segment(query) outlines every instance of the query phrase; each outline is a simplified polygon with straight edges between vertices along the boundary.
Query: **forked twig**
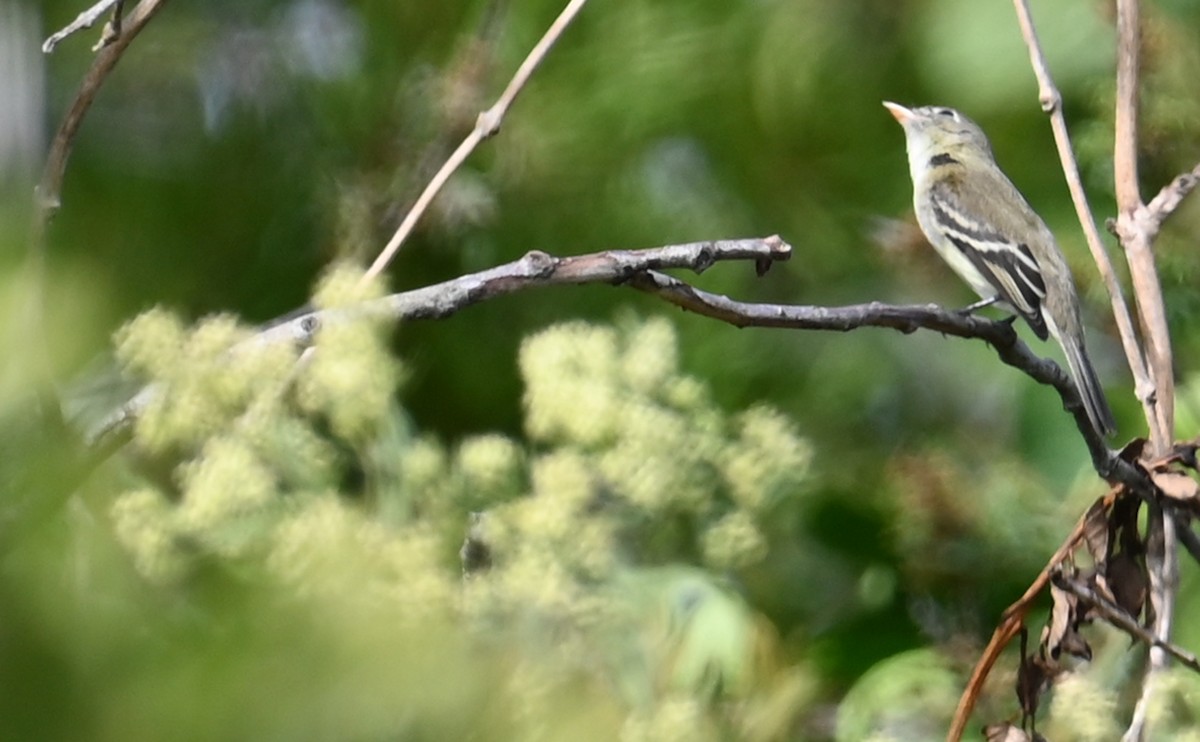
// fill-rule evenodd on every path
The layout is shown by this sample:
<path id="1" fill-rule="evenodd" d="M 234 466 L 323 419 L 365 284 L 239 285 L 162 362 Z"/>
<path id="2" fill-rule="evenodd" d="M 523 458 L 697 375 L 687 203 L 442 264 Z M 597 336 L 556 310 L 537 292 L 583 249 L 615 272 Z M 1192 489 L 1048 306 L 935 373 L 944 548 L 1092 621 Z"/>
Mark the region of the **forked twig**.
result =
<path id="1" fill-rule="evenodd" d="M 47 54 L 52 53 L 57 44 L 75 33 L 92 27 L 102 15 L 115 5 L 119 5 L 125 0 L 100 0 L 96 4 L 79 14 L 76 19 L 66 26 L 46 39 L 42 46 L 42 51 Z"/>
<path id="2" fill-rule="evenodd" d="M 1184 198 L 1200 184 L 1200 165 L 1196 165 L 1192 170 L 1177 177 L 1157 194 L 1146 207 L 1148 226 L 1153 227 L 1155 234 L 1166 219 L 1178 208 Z"/>

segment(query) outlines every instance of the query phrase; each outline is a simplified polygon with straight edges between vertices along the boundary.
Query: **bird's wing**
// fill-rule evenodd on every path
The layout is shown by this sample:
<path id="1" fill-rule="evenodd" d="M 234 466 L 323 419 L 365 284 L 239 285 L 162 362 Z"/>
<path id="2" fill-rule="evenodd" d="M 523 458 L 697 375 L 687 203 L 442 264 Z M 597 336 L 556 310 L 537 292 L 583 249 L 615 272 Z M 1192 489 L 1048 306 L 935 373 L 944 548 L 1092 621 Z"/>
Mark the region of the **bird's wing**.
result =
<path id="1" fill-rule="evenodd" d="M 1047 294 L 1045 281 L 1039 264 L 1028 244 L 1029 239 L 1043 239 L 1046 229 L 1040 220 L 1028 224 L 1018 215 L 1034 213 L 1008 180 L 984 182 L 970 178 L 955 178 L 936 183 L 931 189 L 931 205 L 933 214 L 947 239 L 960 250 L 996 290 L 1000 298 L 1028 322 L 1040 339 L 1046 339 L 1049 332 L 1040 308 Z M 997 208 L 989 209 L 998 216 L 986 219 L 969 211 L 963 204 L 992 202 Z M 1010 205 L 998 202 L 1014 199 L 1020 200 Z"/>

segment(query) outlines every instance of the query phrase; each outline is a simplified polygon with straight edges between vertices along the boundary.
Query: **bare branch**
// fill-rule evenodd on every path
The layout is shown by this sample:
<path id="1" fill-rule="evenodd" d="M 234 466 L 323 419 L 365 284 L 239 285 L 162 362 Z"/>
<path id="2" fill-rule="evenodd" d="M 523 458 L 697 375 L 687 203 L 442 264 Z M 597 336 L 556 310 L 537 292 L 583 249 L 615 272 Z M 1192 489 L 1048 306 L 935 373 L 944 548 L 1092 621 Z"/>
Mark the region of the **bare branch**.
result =
<path id="1" fill-rule="evenodd" d="M 1118 212 L 1115 230 L 1125 250 L 1143 333 L 1150 374 L 1155 388 L 1158 424 L 1151 426 L 1151 441 L 1157 453 L 1165 451 L 1172 441 L 1174 429 L 1174 382 L 1171 345 L 1161 287 L 1151 247 L 1157 228 L 1141 199 L 1138 184 L 1137 159 L 1138 64 L 1140 44 L 1139 0 L 1118 0 L 1117 5 L 1117 28 L 1118 34 L 1114 174 Z"/>
<path id="2" fill-rule="evenodd" d="M 1140 47 L 1139 10 L 1137 1 L 1117 0 L 1117 32 L 1118 36 L 1114 147 L 1114 174 L 1118 212 L 1132 212 L 1142 205 L 1138 182 L 1137 155 L 1137 131 L 1139 100 L 1138 92 L 1139 52 Z"/>
<path id="3" fill-rule="evenodd" d="M 1161 285 L 1151 247 L 1172 198 L 1177 203 L 1194 183 L 1180 182 L 1177 198 L 1169 190 L 1156 199 L 1164 209 L 1153 212 L 1142 202 L 1137 177 L 1137 130 L 1140 41 L 1139 0 L 1117 0 L 1117 26 L 1118 36 L 1114 159 L 1114 175 L 1118 213 L 1114 230 L 1124 248 L 1136 299 L 1156 401 L 1156 419 L 1151 420 L 1151 454 L 1158 457 L 1168 453 L 1174 434 L 1175 389 L 1172 348 Z M 1153 632 L 1159 643 L 1151 647 L 1140 696 L 1123 738 L 1124 742 L 1140 742 L 1146 735 L 1149 708 L 1153 700 L 1158 678 L 1169 666 L 1169 656 L 1161 645 L 1169 642 L 1178 587 L 1178 546 L 1174 517 L 1168 517 L 1159 501 L 1148 503 L 1146 566 L 1150 584 L 1150 600 L 1153 611 Z"/>
<path id="4" fill-rule="evenodd" d="M 534 72 L 588 0 L 571 0 L 522 63 L 504 91 L 493 106 L 479 114 L 475 126 L 432 178 L 389 241 L 364 275 L 364 280 L 369 280 L 384 270 L 447 181 L 481 142 L 497 133 L 507 112 Z"/>
<path id="5" fill-rule="evenodd" d="M 1161 429 L 1161 422 L 1156 407 L 1155 386 L 1146 367 L 1146 361 L 1135 334 L 1131 315 L 1115 272 L 1104 246 L 1084 190 L 1062 111 L 1061 96 L 1050 75 L 1042 48 L 1038 39 L 1027 0 L 1013 0 L 1021 31 L 1029 52 L 1031 64 L 1038 82 L 1041 106 L 1049 115 L 1059 157 L 1076 212 L 1090 250 L 1109 295 L 1118 331 L 1129 367 L 1134 378 L 1136 394 L 1141 402 L 1151 430 Z"/>
<path id="6" fill-rule="evenodd" d="M 1023 372 L 1040 383 L 1054 387 L 1062 399 L 1064 408 L 1072 414 L 1089 450 L 1096 471 L 1108 481 L 1137 481 L 1142 479 L 1128 464 L 1117 458 L 1091 426 L 1074 385 L 1058 365 L 1033 353 L 1017 336 L 1011 325 L 956 311 L 948 311 L 936 305 L 888 305 L 877 302 L 839 307 L 799 306 L 743 303 L 699 290 L 677 279 L 651 271 L 633 276 L 630 283 L 633 287 L 653 293 L 682 308 L 741 327 L 768 327 L 845 332 L 863 327 L 886 327 L 906 333 L 926 329 L 957 337 L 982 339 L 994 348 L 1003 362 Z"/>
<path id="7" fill-rule="evenodd" d="M 248 345 L 287 343 L 300 347 L 311 346 L 319 328 L 360 320 L 366 317 L 387 317 L 399 320 L 444 318 L 474 304 L 527 289 L 543 286 L 594 283 L 621 284 L 639 272 L 654 269 L 684 268 L 700 273 L 719 261 L 748 260 L 766 264 L 789 259 L 793 248 L 777 236 L 764 238 L 700 242 L 630 251 L 618 250 L 561 258 L 533 250 L 519 260 L 422 288 L 392 295 L 354 307 L 303 312 L 266 326 Z M 135 420 L 161 390 L 151 383 L 91 431 L 84 431 L 85 438 L 95 441 L 109 437 Z"/>
<path id="8" fill-rule="evenodd" d="M 838 307 L 746 303 L 709 293 L 656 271 L 669 268 L 687 268 L 699 273 L 721 260 L 752 260 L 760 264 L 789 259 L 792 248 L 777 237 L 762 239 L 704 242 L 630 251 L 613 251 L 561 258 L 534 250 L 517 261 L 427 287 L 393 295 L 350 308 L 310 311 L 265 328 L 251 344 L 287 342 L 307 348 L 321 327 L 372 317 L 387 317 L 400 320 L 444 318 L 476 303 L 530 288 L 591 283 L 628 284 L 687 310 L 741 327 L 763 327 L 846 332 L 863 327 L 885 327 L 906 333 L 926 329 L 957 337 L 982 339 L 994 348 L 1002 361 L 1057 391 L 1084 438 L 1096 470 L 1107 480 L 1144 484 L 1144 478 L 1126 462 L 1116 457 L 1090 425 L 1074 384 L 1055 362 L 1038 357 L 1019 339 L 1011 324 L 930 305 L 893 306 L 876 302 Z M 155 393 L 146 389 L 101 425 L 100 436 L 135 419 Z"/>

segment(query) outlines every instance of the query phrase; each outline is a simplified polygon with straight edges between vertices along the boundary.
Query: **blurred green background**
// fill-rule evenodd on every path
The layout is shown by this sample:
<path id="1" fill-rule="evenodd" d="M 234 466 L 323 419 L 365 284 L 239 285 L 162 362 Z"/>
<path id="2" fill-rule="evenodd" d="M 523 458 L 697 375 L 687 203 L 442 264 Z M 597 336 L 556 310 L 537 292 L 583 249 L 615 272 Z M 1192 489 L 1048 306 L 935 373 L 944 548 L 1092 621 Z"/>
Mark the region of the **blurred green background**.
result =
<path id="1" fill-rule="evenodd" d="M 83 9 L 77 2 L 2 0 L 6 99 L 29 104 L 0 144 L 0 289 L 5 305 L 0 448 L 0 738 L 556 739 L 586 726 L 599 738 L 937 739 L 968 670 L 1003 607 L 1019 596 L 1089 502 L 1104 491 L 1057 396 L 1001 364 L 983 343 L 872 330 L 830 335 L 728 327 L 621 288 L 593 286 L 532 291 L 353 341 L 381 343 L 400 360 L 370 378 L 400 381 L 362 431 L 337 427 L 339 396 L 269 418 L 321 452 L 313 472 L 284 472 L 287 449 L 252 448 L 287 513 L 252 514 L 272 525 L 226 542 L 178 525 L 212 441 L 240 412 L 156 448 L 144 439 L 93 469 L 65 435 L 36 420 L 29 329 L 31 192 L 47 142 L 87 69 L 96 32 L 71 38 L 47 57 L 36 46 Z M 914 232 L 903 136 L 880 101 L 957 106 L 988 130 L 998 160 L 1059 237 L 1088 306 L 1089 344 L 1118 413 L 1121 443 L 1144 432 L 1105 298 L 1076 221 L 1010 4 L 936 0 L 628 0 L 589 4 L 537 72 L 502 126 L 454 177 L 388 272 L 392 290 L 414 288 L 515 259 L 533 248 L 557 255 L 779 233 L 796 253 L 760 279 L 750 265 L 719 264 L 690 282 L 741 300 L 786 303 L 937 302 L 956 307 L 974 299 Z M 149 307 L 164 306 L 184 325 L 218 312 L 258 324 L 302 305 L 334 260 L 371 261 L 427 181 L 561 9 L 559 2 L 219 1 L 169 4 L 134 43 L 99 95 L 77 139 L 45 255 L 45 337 L 56 381 L 88 379 L 119 328 Z M 601 568 L 567 560 L 572 596 L 561 620 L 573 660 L 545 659 L 517 607 L 482 612 L 446 597 L 449 620 L 415 619 L 388 600 L 361 605 L 271 571 L 278 533 L 326 493 L 355 547 L 325 544 L 333 572 L 356 570 L 355 548 L 371 566 L 346 581 L 398 591 L 436 571 L 455 585 L 467 510 L 510 507 L 542 489 L 538 468 L 559 454 L 607 484 L 609 455 L 637 436 L 618 424 L 605 434 L 537 428 L 535 333 L 573 320 L 559 355 L 583 359 L 561 372 L 595 379 L 549 404 L 568 410 L 599 385 L 711 437 L 660 431 L 663 442 L 711 449 L 725 480 L 694 503 L 650 504 L 593 482 L 588 498 L 619 500 Z M 1111 216 L 1112 11 L 1108 2 L 1064 0 L 1034 7 L 1098 220 Z M 1200 160 L 1200 4 L 1166 0 L 1146 4 L 1141 169 L 1145 197 Z M 1195 436 L 1200 410 L 1196 385 L 1200 206 L 1192 199 L 1172 219 L 1157 245 L 1181 382 L 1178 436 Z M 640 591 L 632 623 L 664 625 L 671 651 L 639 662 L 685 668 L 698 651 L 703 676 L 641 689 L 618 657 L 635 650 L 595 628 L 578 606 Z M 764 505 L 740 501 L 731 451 L 748 444 L 762 404 L 786 418 L 800 458 L 764 456 L 749 472 L 803 465 Z M 1141 651 L 1101 631 L 1086 693 L 1113 720 L 1128 709 Z M 492 500 L 480 493 L 466 449 L 502 439 L 513 474 Z M 436 534 L 425 569 L 401 559 L 383 576 L 373 544 L 426 527 Z M 747 657 L 678 639 L 748 634 L 766 660 L 751 691 L 734 687 Z M 1177 641 L 1200 648 L 1196 569 L 1185 561 Z M 651 390 L 579 350 L 596 346 L 616 370 L 665 354 Z M 1011 658 L 984 703 L 991 719 L 1013 714 Z M 145 570 L 143 535 L 151 532 L 184 567 Z M 1082 703 L 1053 708 L 1074 739 L 1108 738 L 1071 720 Z M 479 646 L 480 620 L 520 637 Z M 126 367 L 160 380 L 185 372 L 129 362 Z M 540 570 L 561 557 L 552 541 L 533 557 Z M 504 533 L 541 533 L 522 513 Z M 1184 698 L 1198 693 L 1185 677 L 1169 690 Z M 734 625 L 704 619 L 707 605 Z M 593 510 L 570 515 L 581 529 Z"/>

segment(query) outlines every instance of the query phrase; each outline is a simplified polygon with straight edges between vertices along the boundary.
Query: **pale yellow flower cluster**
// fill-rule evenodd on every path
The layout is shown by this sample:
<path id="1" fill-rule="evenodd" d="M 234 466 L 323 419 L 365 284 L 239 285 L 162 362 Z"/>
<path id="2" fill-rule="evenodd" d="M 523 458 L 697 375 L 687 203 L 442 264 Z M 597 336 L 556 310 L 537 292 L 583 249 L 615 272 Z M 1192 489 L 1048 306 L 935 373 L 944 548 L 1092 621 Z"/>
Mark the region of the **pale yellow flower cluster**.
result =
<path id="1" fill-rule="evenodd" d="M 171 486 L 143 486 L 119 498 L 112 509 L 117 532 L 141 573 L 159 583 L 184 582 L 201 560 L 233 561 L 317 608 L 334 625 L 362 624 L 365 615 L 418 634 L 430 626 L 472 637 L 513 658 L 519 670 L 503 689 L 513 711 L 510 719 L 527 738 L 553 734 L 564 683 L 583 683 L 606 702 L 592 709 L 626 739 L 702 739 L 720 726 L 707 703 L 722 694 L 745 698 L 758 688 L 774 634 L 722 577 L 763 560 L 770 547 L 773 508 L 804 493 L 812 451 L 784 415 L 761 405 L 730 417 L 713 402 L 703 383 L 680 372 L 675 331 L 666 320 L 622 321 L 614 327 L 568 322 L 528 338 L 520 352 L 529 445 L 498 434 L 471 436 L 450 447 L 412 430 L 395 400 L 402 369 L 389 350 L 386 325 L 372 318 L 333 322 L 319 330 L 309 356 L 255 344 L 249 332 L 227 318 L 206 319 L 190 330 L 166 311 L 153 310 L 120 331 L 118 352 L 127 369 L 158 385 L 161 392 L 134 437 L 145 451 L 174 461 Z M 347 307 L 378 294 L 378 288 L 360 286 L 356 272 L 336 268 L 317 293 L 322 308 Z M 468 530 L 485 554 L 467 569 L 458 554 Z"/>
<path id="2" fill-rule="evenodd" d="M 401 369 L 388 346 L 387 336 L 392 324 L 379 318 L 362 317 L 352 321 L 333 322 L 317 330 L 315 346 L 297 380 L 297 398 L 304 411 L 326 417 L 338 436 L 353 441 L 363 441 L 375 431 L 389 411 L 390 402 L 400 381 Z M 336 266 L 325 278 L 314 295 L 314 305 L 320 309 L 338 309 L 380 297 L 384 290 L 375 282 L 361 283 L 359 271 L 348 266 Z"/>
<path id="3" fill-rule="evenodd" d="M 391 400 L 398 382 L 399 367 L 386 344 L 386 328 L 377 320 L 341 322 L 318 331 L 312 359 L 300 359 L 292 348 L 255 342 L 251 330 L 226 316 L 208 317 L 189 329 L 171 313 L 155 308 L 138 317 L 117 333 L 117 356 L 128 372 L 146 379 L 155 395 L 137 423 L 133 442 L 148 454 L 175 459 L 171 494 L 142 487 L 119 498 L 113 508 L 117 531 L 145 575 L 161 580 L 183 577 L 198 557 L 244 558 L 268 551 L 267 541 L 294 511 L 332 494 L 340 464 L 334 443 L 318 432 L 318 423 L 326 420 L 335 435 L 350 445 L 367 439 L 392 411 Z M 380 288 L 358 282 L 357 273 L 336 267 L 317 291 L 318 301 L 330 307 L 380 294 Z"/>
<path id="4" fill-rule="evenodd" d="M 555 498 L 593 503 L 593 509 L 611 513 L 627 508 L 634 519 L 653 519 L 680 513 L 708 532 L 703 537 L 703 552 L 721 569 L 742 566 L 762 558 L 766 552 L 765 538 L 758 530 L 760 521 L 781 498 L 795 493 L 808 474 L 813 453 L 785 416 L 764 406 L 756 407 L 728 422 L 698 381 L 679 372 L 675 332 L 662 318 L 617 328 L 571 323 L 555 326 L 527 340 L 521 350 L 521 368 L 526 380 L 526 425 L 532 440 L 578 452 L 572 467 L 558 466 L 534 478 L 536 501 L 529 509 L 561 508 Z M 605 498 L 620 500 L 624 506 L 595 507 Z"/>
<path id="5" fill-rule="evenodd" d="M 493 636 L 506 635 L 526 649 L 586 673 L 601 669 L 628 704 L 650 704 L 651 713 L 631 716 L 623 729 L 625 738 L 701 738 L 716 728 L 703 700 L 713 694 L 749 694 L 762 679 L 760 660 L 772 636 L 734 591 L 704 569 L 682 566 L 698 559 L 720 575 L 762 561 L 769 547 L 768 522 L 780 501 L 801 496 L 810 475 L 812 451 L 785 416 L 763 405 L 730 417 L 715 405 L 703 384 L 679 371 L 675 331 L 665 319 L 606 326 L 573 322 L 554 326 L 526 340 L 519 360 L 525 381 L 526 430 L 537 451 L 525 456 L 492 438 L 462 444 L 454 461 L 437 460 L 459 483 L 502 481 L 476 535 L 490 548 L 491 566 L 466 581 L 462 606 L 468 621 Z M 489 478 L 466 469 L 502 472 Z"/>
<path id="6" fill-rule="evenodd" d="M 229 425 L 253 399 L 269 391 L 261 380 L 282 378 L 294 362 L 294 352 L 282 346 L 252 346 L 233 351 L 234 346 L 248 339 L 251 332 L 229 316 L 219 315 L 204 319 L 189 331 L 175 315 L 161 309 L 152 309 L 142 314 L 117 332 L 116 355 L 127 370 L 158 384 L 159 391 L 137 420 L 136 442 L 151 452 L 194 448 Z"/>
<path id="7" fill-rule="evenodd" d="M 631 715 L 624 724 L 620 736 L 621 742 L 701 742 L 720 739 L 716 729 L 708 717 L 709 712 L 705 704 L 693 697 L 685 695 L 666 699 L 646 713 Z"/>
<path id="8" fill-rule="evenodd" d="M 394 621 L 400 620 L 416 626 L 425 621 L 446 621 L 457 602 L 457 577 L 447 569 L 442 554 L 442 542 L 433 530 L 419 523 L 397 529 L 382 525 L 360 509 L 346 503 L 330 492 L 281 520 L 273 533 L 266 559 L 268 569 L 299 594 L 329 602 L 346 611 L 376 611 Z"/>

